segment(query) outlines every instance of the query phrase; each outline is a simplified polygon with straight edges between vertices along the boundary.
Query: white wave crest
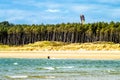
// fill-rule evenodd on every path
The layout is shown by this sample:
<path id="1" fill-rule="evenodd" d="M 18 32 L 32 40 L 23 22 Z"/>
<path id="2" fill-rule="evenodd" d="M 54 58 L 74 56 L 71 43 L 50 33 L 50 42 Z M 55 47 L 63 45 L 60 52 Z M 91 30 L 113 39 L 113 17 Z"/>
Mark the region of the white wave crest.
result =
<path id="1" fill-rule="evenodd" d="M 17 65 L 19 64 L 16 62 L 12 64 Z"/>
<path id="2" fill-rule="evenodd" d="M 28 78 L 28 76 L 26 75 L 17 75 L 13 76 L 7 76 L 10 78 L 15 79 L 19 79 Z"/>
<path id="3" fill-rule="evenodd" d="M 50 70 L 54 70 L 56 68 L 50 67 L 44 67 L 44 69 Z"/>
<path id="4" fill-rule="evenodd" d="M 61 67 L 55 67 L 58 69 L 70 69 L 75 67 L 73 66 L 65 66 Z"/>

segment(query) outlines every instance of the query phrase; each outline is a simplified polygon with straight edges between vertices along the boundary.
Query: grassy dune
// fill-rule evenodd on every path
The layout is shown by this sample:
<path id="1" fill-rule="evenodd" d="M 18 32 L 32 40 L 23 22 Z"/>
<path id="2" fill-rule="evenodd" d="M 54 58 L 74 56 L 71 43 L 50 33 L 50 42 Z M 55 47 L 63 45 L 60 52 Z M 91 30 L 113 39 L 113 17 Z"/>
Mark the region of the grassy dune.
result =
<path id="1" fill-rule="evenodd" d="M 77 50 L 120 50 L 120 44 L 116 44 L 111 42 L 100 42 L 86 43 L 68 43 L 53 41 L 40 41 L 38 42 L 37 42 L 29 44 L 22 46 L 12 46 L 4 45 L 0 44 L 0 51 L 37 51 L 44 50 L 42 51 L 55 50 L 74 50 L 72 51 Z"/>

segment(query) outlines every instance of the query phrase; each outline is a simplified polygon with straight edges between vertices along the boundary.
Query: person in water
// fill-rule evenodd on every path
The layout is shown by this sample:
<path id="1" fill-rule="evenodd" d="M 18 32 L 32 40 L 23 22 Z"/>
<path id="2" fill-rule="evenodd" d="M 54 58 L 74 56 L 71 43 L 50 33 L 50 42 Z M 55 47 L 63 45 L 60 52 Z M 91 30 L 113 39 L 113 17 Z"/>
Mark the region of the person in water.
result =
<path id="1" fill-rule="evenodd" d="M 50 56 L 46 57 L 49 59 L 50 59 Z"/>

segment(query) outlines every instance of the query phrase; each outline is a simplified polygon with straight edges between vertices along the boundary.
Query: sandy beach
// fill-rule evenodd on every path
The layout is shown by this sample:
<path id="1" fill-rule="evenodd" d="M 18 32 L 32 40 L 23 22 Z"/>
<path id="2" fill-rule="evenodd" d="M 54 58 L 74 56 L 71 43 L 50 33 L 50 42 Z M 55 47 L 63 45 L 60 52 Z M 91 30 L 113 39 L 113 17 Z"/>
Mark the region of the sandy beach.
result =
<path id="1" fill-rule="evenodd" d="M 100 59 L 105 60 L 103 59 L 108 60 L 106 59 L 110 60 L 109 59 L 113 60 L 117 59 L 116 60 L 118 59 L 119 61 L 120 57 L 120 51 L 0 51 L 0 58 L 46 58 L 46 60 L 49 55 L 51 59 Z"/>

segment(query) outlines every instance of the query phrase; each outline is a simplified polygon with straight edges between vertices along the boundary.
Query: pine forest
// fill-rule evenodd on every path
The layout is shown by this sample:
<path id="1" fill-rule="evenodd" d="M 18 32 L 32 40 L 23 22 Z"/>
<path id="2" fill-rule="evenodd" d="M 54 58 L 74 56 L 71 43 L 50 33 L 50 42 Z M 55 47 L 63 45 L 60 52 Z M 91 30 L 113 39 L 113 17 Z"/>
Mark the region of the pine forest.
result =
<path id="1" fill-rule="evenodd" d="M 104 41 L 109 42 L 120 43 L 120 22 L 115 22 L 111 21 L 110 23 L 106 22 L 87 23 L 86 24 L 74 23 L 70 23 L 52 24 L 34 24 L 30 25 L 24 24 L 14 24 L 7 22 L 9 21 L 3 21 L 5 22 L 0 22 L 0 44 L 15 45 L 22 45 L 30 43 L 33 43 L 39 41 L 57 41 L 73 43 L 82 43 L 89 42 Z"/>

